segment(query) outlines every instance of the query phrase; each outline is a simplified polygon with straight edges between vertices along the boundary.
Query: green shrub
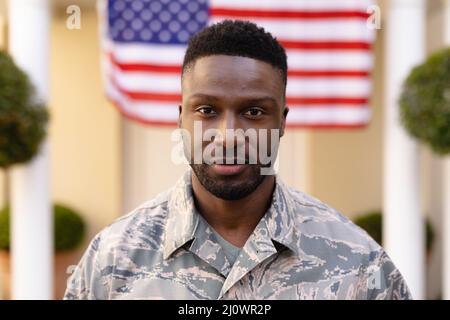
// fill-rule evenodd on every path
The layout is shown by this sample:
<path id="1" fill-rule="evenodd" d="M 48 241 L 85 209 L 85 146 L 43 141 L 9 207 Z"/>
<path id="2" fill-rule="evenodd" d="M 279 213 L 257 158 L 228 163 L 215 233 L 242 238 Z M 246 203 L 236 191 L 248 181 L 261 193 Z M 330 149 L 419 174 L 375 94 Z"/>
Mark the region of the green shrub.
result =
<path id="1" fill-rule="evenodd" d="M 354 219 L 354 223 L 363 229 L 378 243 L 382 246 L 382 223 L 383 225 L 382 219 L 382 215 L 381 211 L 373 211 L 366 214 L 358 216 Z M 434 231 L 430 222 L 427 219 L 426 224 L 426 250 L 429 251 L 431 250 L 434 242 Z"/>
<path id="2" fill-rule="evenodd" d="M 73 249 L 80 245 L 83 240 L 84 235 L 85 231 L 85 226 L 83 221 L 80 215 L 73 210 L 69 208 L 59 204 L 55 204 L 54 209 L 54 221 L 55 251 L 61 251 Z"/>
<path id="3" fill-rule="evenodd" d="M 412 136 L 429 145 L 433 151 L 439 154 L 448 154 L 450 151 L 450 47 L 434 54 L 427 59 L 426 62 L 414 68 L 409 75 L 404 84 L 402 93 L 400 99 L 400 112 L 402 123 L 405 128 Z"/>
<path id="4" fill-rule="evenodd" d="M 33 156 L 37 154 L 40 145 L 46 134 L 46 127 L 49 117 L 47 109 L 40 104 L 36 103 L 35 91 L 26 74 L 16 66 L 11 57 L 5 53 L 0 51 L 0 167 L 5 168 L 17 163 L 23 163 L 31 160 Z"/>
<path id="5" fill-rule="evenodd" d="M 378 244 L 382 245 L 382 216 L 381 212 L 375 211 L 364 215 L 358 216 L 354 221 L 354 223 L 366 231 Z"/>
<path id="6" fill-rule="evenodd" d="M 55 204 L 53 207 L 54 221 L 54 245 L 55 251 L 65 251 L 74 249 L 82 243 L 85 233 L 85 225 L 80 215 L 72 209 L 60 204 Z M 9 250 L 10 246 L 10 212 L 9 208 L 5 208 L 0 211 L 0 250 Z"/>
<path id="7" fill-rule="evenodd" d="M 10 244 L 10 223 L 9 212 L 9 208 L 5 207 L 0 212 L 0 250 L 9 250 Z"/>

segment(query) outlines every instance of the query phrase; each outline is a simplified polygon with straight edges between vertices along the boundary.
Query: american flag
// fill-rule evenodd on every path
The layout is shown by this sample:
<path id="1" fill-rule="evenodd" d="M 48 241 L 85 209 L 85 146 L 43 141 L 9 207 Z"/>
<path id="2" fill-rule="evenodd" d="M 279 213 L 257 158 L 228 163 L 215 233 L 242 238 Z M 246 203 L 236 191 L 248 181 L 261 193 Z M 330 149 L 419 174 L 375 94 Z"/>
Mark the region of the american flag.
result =
<path id="1" fill-rule="evenodd" d="M 373 0 L 171 0 L 98 0 L 99 9 L 103 73 L 107 96 L 125 117 L 147 124 L 175 125 L 178 117 L 178 106 L 181 101 L 180 75 L 182 62 L 189 37 L 208 25 L 227 19 L 250 20 L 272 33 L 286 49 L 288 57 L 287 105 L 291 108 L 287 121 L 288 126 L 295 127 L 335 128 L 364 127 L 370 121 L 371 111 L 369 105 L 371 90 L 370 76 L 373 63 L 372 45 L 374 41 L 375 31 L 367 26 L 368 10 Z"/>

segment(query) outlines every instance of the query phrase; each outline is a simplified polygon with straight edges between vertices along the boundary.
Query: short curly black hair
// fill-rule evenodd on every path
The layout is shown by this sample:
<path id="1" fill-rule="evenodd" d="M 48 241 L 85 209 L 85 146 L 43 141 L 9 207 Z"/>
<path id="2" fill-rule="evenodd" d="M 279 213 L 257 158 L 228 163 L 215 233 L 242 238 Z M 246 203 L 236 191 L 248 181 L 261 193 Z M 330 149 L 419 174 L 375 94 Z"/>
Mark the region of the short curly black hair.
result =
<path id="1" fill-rule="evenodd" d="M 287 58 L 285 50 L 275 37 L 261 27 L 249 21 L 231 20 L 225 20 L 207 27 L 190 38 L 182 66 L 182 74 L 193 65 L 197 59 L 207 56 L 220 54 L 226 55 L 246 57 L 266 62 L 270 64 L 281 71 L 285 87 L 287 83 Z"/>

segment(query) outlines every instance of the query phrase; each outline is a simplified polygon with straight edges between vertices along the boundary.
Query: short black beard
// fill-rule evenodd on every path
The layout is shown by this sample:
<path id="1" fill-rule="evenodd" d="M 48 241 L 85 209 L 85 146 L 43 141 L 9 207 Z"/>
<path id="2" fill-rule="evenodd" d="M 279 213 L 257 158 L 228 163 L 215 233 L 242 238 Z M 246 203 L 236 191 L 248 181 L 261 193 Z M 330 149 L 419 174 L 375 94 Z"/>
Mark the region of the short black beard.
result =
<path id="1" fill-rule="evenodd" d="M 251 178 L 243 182 L 233 182 L 231 176 L 229 179 L 219 180 L 212 178 L 207 172 L 208 164 L 190 164 L 191 167 L 201 184 L 206 190 L 215 196 L 222 199 L 231 201 L 235 200 L 239 200 L 246 197 L 256 190 L 259 185 L 264 181 L 266 175 L 261 175 L 261 166 L 257 165 L 249 165 L 251 173 Z"/>

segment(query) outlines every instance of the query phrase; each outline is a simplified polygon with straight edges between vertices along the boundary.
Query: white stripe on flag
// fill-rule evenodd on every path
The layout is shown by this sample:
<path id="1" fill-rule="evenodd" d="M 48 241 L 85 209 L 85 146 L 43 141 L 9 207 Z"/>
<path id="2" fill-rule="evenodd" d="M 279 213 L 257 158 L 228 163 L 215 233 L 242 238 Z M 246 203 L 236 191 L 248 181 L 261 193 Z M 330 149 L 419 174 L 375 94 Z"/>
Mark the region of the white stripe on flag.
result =
<path id="1" fill-rule="evenodd" d="M 323 107 L 306 108 L 291 106 L 288 114 L 287 121 L 288 123 L 309 125 L 313 124 L 315 125 L 326 124 L 351 125 L 366 123 L 370 120 L 371 110 L 368 106 L 359 108 L 342 106 L 336 107 L 331 107 L 328 105 Z"/>
<path id="2" fill-rule="evenodd" d="M 178 117 L 178 111 L 177 104 L 173 103 L 157 102 L 146 101 L 144 102 L 137 101 L 133 101 L 129 99 L 115 88 L 114 85 L 108 82 L 106 87 L 106 91 L 109 97 L 113 102 L 117 103 L 120 108 L 127 114 L 140 118 L 145 121 L 149 121 L 153 120 L 156 121 L 173 122 L 177 121 Z"/>
<path id="3" fill-rule="evenodd" d="M 120 62 L 128 63 L 131 61 L 134 63 L 149 63 L 175 65 L 181 65 L 184 57 L 185 50 L 185 46 L 177 45 L 166 45 L 150 44 L 146 45 L 138 44 L 114 44 L 113 50 L 115 58 Z"/>
<path id="4" fill-rule="evenodd" d="M 322 70 L 371 70 L 373 57 L 371 51 L 334 51 L 310 50 L 312 51 L 289 50 L 288 55 L 288 65 L 289 69 Z"/>
<path id="5" fill-rule="evenodd" d="M 122 72 L 116 68 L 113 71 L 112 76 L 115 82 L 123 89 L 129 91 L 135 91 L 169 93 L 181 93 L 181 79 L 179 75 L 175 74 L 168 74 L 153 72 Z"/>

